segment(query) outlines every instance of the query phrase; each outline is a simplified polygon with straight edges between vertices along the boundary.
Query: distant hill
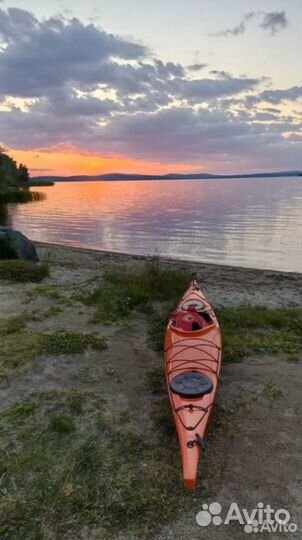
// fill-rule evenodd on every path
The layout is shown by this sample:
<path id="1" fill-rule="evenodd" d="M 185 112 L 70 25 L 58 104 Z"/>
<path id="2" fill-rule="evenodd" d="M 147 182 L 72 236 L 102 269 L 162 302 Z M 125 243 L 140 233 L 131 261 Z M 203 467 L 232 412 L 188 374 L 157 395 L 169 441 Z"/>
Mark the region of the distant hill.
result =
<path id="1" fill-rule="evenodd" d="M 135 174 L 113 173 L 94 175 L 57 176 L 42 176 L 34 177 L 32 181 L 44 183 L 42 182 L 69 182 L 98 181 L 116 181 L 139 180 L 162 180 L 181 179 L 179 180 L 188 179 L 212 179 L 235 178 L 241 178 L 278 177 L 286 176 L 287 177 L 294 177 L 302 175 L 301 171 L 293 170 L 291 171 L 284 171 L 260 173 L 236 174 L 221 175 L 206 173 L 202 173 L 180 174 L 172 173 L 164 175 L 143 175 Z"/>

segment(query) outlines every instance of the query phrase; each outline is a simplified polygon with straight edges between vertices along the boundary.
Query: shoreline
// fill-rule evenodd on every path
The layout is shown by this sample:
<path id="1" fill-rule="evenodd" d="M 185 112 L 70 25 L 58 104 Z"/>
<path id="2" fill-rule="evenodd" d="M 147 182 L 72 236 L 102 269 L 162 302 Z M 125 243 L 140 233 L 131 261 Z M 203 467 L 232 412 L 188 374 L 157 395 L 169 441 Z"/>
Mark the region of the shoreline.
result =
<path id="1" fill-rule="evenodd" d="M 302 285 L 301 274 L 297 273 L 256 269 L 180 260 L 163 257 L 159 257 L 160 264 L 167 268 L 185 271 L 189 273 L 195 272 L 201 287 L 207 297 L 214 307 L 249 305 L 271 308 L 294 307 L 300 307 L 302 300 Z M 131 271 L 141 270 L 146 263 L 152 260 L 152 256 L 135 255 L 60 245 L 41 242 L 35 242 L 41 262 L 48 262 L 53 268 L 54 278 L 47 278 L 48 283 L 57 282 L 62 287 L 75 285 L 89 280 L 93 281 L 96 277 L 112 270 L 120 270 L 124 268 Z"/>
<path id="2" fill-rule="evenodd" d="M 294 277 L 296 279 L 302 278 L 302 272 L 278 270 L 267 268 L 257 268 L 253 267 L 227 264 L 185 259 L 175 257 L 175 258 L 163 255 L 144 255 L 127 252 L 112 251 L 104 249 L 99 249 L 90 247 L 70 246 L 72 245 L 31 240 L 37 248 L 48 248 L 66 250 L 83 253 L 92 254 L 102 257 L 115 258 L 120 258 L 126 260 L 134 260 L 149 261 L 155 258 L 164 264 L 178 266 L 208 267 L 210 269 L 223 269 L 227 271 L 253 272 L 257 272 L 265 274 L 275 274 Z"/>

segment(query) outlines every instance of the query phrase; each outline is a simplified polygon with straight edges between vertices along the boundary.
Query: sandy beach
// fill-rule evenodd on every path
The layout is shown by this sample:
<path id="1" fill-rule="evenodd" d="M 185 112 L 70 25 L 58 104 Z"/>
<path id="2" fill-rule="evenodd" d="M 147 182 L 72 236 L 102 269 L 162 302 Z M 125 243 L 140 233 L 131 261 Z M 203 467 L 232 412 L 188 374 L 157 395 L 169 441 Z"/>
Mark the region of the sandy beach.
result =
<path id="1" fill-rule="evenodd" d="M 206 295 L 215 306 L 257 305 L 275 308 L 280 307 L 294 307 L 301 306 L 302 281 L 300 273 L 256 269 L 178 260 L 164 257 L 160 257 L 161 264 L 168 268 L 195 272 Z M 150 257 L 77 248 L 41 243 L 36 243 L 41 260 L 49 260 L 54 267 L 53 280 L 56 276 L 60 286 L 69 285 L 77 285 L 98 276 L 109 267 L 118 268 L 122 265 L 132 269 L 141 268 Z"/>
<path id="2" fill-rule="evenodd" d="M 37 247 L 41 262 L 48 262 L 50 273 L 40 284 L 0 282 L 1 320 L 21 318 L 25 322 L 20 333 L 49 334 L 62 331 L 94 335 L 107 341 L 107 348 L 99 352 L 90 347 L 77 354 L 43 354 L 15 366 L 4 362 L 1 366 L 0 393 L 0 408 L 4 415 L 21 404 L 43 399 L 40 416 L 50 409 L 49 395 L 53 395 L 57 401 L 75 391 L 89 397 L 82 417 L 79 413 L 75 420 L 80 439 L 92 423 L 90 407 L 97 395 L 105 399 L 113 419 L 127 410 L 129 426 L 158 444 L 161 438 L 152 422 L 152 412 L 164 396 L 147 387 L 144 381 L 149 372 L 162 369 L 162 355 L 150 347 L 148 335 L 149 309 L 137 309 L 129 319 L 113 324 L 97 324 L 93 320 L 94 308 L 80 301 L 80 297 L 88 294 L 101 285 L 104 272 L 124 269 L 139 271 L 147 263 L 144 257 L 110 253 L 38 243 Z M 299 363 L 289 360 L 282 354 L 261 353 L 245 356 L 240 362 L 224 364 L 217 399 L 217 410 L 210 428 L 206 454 L 201 463 L 198 490 L 191 496 L 190 505 L 181 485 L 177 440 L 174 433 L 167 447 L 162 448 L 162 468 L 170 461 L 169 452 L 173 452 L 179 479 L 179 495 L 174 516 L 167 520 L 159 517 L 151 536 L 160 540 L 192 538 L 217 539 L 217 531 L 214 526 L 203 530 L 197 525 L 195 517 L 203 504 L 218 500 L 224 507 L 232 501 L 237 501 L 240 506 L 253 508 L 259 500 L 278 508 L 289 508 L 293 521 L 297 522 L 299 502 L 301 494 L 297 477 L 299 462 L 299 442 L 297 438 L 300 402 L 299 383 Z M 159 261 L 163 268 L 196 272 L 202 289 L 213 306 L 218 309 L 260 306 L 271 309 L 293 309 L 301 307 L 301 275 L 164 259 Z M 147 537 L 149 525 L 144 525 L 142 533 L 132 517 L 123 524 L 115 523 L 110 526 L 94 525 L 84 522 L 72 525 L 59 539 L 76 540 L 96 540 L 109 537 L 118 540 L 136 540 Z M 240 540 L 246 536 L 238 524 L 223 528 L 223 540 Z M 45 538 L 59 538 L 52 535 L 54 524 L 47 521 Z M 13 427 L 6 427 L 12 441 L 18 439 Z M 283 532 L 275 532 L 274 540 L 285 537 Z M 300 538 L 297 531 L 290 538 Z M 147 475 L 145 489 L 149 489 Z"/>

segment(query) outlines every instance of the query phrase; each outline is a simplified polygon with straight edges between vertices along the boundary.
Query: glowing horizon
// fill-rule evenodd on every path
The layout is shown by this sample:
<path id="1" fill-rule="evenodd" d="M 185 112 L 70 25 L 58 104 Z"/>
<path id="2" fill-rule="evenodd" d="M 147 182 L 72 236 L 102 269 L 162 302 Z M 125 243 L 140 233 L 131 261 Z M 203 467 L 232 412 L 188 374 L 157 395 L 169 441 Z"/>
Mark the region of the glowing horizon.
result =
<path id="1" fill-rule="evenodd" d="M 96 155 L 72 151 L 56 152 L 24 151 L 20 150 L 8 149 L 9 155 L 19 163 L 24 163 L 28 167 L 31 177 L 44 176 L 62 176 L 85 175 L 93 175 L 109 173 L 144 174 L 190 173 L 191 172 L 203 172 L 203 168 L 195 165 L 162 164 L 157 162 L 144 162 L 120 156 L 112 157 L 103 157 Z"/>

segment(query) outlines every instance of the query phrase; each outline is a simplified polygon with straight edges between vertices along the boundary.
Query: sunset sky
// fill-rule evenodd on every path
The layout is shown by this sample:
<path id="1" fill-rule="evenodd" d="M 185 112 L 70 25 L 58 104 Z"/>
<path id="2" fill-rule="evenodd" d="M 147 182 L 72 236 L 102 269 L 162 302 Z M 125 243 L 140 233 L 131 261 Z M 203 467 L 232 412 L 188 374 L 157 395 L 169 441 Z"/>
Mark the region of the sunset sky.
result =
<path id="1" fill-rule="evenodd" d="M 38 0 L 0 0 L 0 142 L 17 161 L 26 162 L 33 176 L 44 175 L 96 174 L 108 172 L 159 173 L 200 171 L 222 173 L 301 169 L 301 100 L 300 39 L 301 26 L 300 0 L 104 0 L 55 0 L 51 3 Z"/>

